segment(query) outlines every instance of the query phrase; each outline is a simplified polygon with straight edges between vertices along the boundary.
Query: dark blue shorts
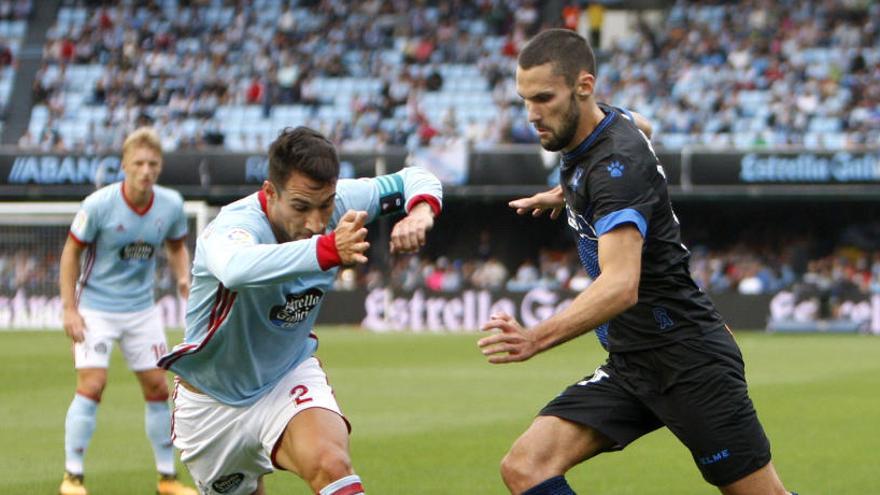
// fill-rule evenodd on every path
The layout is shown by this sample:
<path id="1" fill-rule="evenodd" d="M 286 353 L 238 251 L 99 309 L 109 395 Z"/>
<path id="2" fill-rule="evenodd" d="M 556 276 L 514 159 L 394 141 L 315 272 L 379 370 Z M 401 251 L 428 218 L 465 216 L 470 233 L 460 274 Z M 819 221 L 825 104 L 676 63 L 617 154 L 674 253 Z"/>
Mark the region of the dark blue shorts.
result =
<path id="1" fill-rule="evenodd" d="M 771 459 L 770 446 L 748 394 L 741 353 L 731 334 L 723 328 L 662 347 L 641 351 L 612 353 L 607 362 L 590 375 L 568 388 L 541 410 L 540 415 L 554 416 L 594 428 L 617 443 L 611 450 L 619 450 L 638 438 L 663 426 L 668 427 L 689 450 L 706 481 L 717 486 L 728 485 L 765 466 Z"/>

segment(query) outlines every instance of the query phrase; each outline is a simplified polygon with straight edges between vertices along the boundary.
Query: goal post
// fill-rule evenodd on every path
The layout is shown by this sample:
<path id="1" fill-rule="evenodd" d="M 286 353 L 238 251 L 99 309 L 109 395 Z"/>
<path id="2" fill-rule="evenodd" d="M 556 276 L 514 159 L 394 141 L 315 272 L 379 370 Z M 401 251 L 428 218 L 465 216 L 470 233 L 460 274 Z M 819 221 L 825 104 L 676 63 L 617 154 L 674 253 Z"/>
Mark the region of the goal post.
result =
<path id="1" fill-rule="evenodd" d="M 24 202 L 0 202 L 0 330 L 20 330 L 61 329 L 61 304 L 58 285 L 60 255 L 68 234 L 70 225 L 81 204 L 80 202 Z M 184 302 L 179 300 L 175 292 L 176 286 L 167 264 L 164 250 L 160 249 L 157 260 L 156 283 L 156 300 L 162 310 L 166 327 L 183 327 Z M 184 201 L 184 207 L 189 229 L 187 241 L 192 255 L 196 238 L 216 213 L 216 209 L 201 201 Z"/>

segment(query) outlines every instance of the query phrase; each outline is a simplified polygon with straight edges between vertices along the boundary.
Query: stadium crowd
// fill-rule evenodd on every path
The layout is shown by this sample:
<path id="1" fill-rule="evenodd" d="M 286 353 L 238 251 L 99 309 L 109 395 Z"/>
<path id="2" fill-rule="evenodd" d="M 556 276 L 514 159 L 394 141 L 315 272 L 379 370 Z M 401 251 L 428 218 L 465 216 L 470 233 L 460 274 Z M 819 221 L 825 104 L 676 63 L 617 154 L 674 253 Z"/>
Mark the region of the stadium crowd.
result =
<path id="1" fill-rule="evenodd" d="M 819 294 L 833 298 L 848 295 L 880 294 L 880 246 L 865 250 L 845 241 L 828 254 L 814 256 L 806 240 L 788 242 L 789 248 L 778 250 L 752 245 L 740 244 L 721 250 L 712 250 L 699 246 L 693 247 L 690 268 L 696 282 L 709 293 L 772 294 L 784 289 Z M 436 292 L 456 292 L 468 289 L 520 292 L 538 288 L 580 291 L 586 288 L 591 282 L 572 251 L 542 249 L 536 259 L 502 260 L 496 253 L 479 251 L 472 258 L 397 256 L 387 270 L 376 265 L 340 270 L 336 284 L 338 290 L 385 287 L 405 291 L 421 289 Z M 22 289 L 27 293 L 50 295 L 57 293 L 59 242 L 57 246 L 52 243 L 41 243 L 36 247 L 0 250 L 0 294 L 11 295 Z M 175 288 L 169 268 L 161 261 L 157 274 L 157 286 L 162 293 L 172 293 Z"/>
<path id="2" fill-rule="evenodd" d="M 580 15 L 576 2 L 566 10 L 566 17 L 543 19 L 544 11 L 535 0 L 458 0 L 450 2 L 369 1 L 352 4 L 335 0 L 288 2 L 261 0 L 253 2 L 164 0 L 145 3 L 66 2 L 49 34 L 33 89 L 35 105 L 29 130 L 18 143 L 26 149 L 103 151 L 117 148 L 122 135 L 148 120 L 158 126 L 168 150 L 220 146 L 233 150 L 261 150 L 284 125 L 306 124 L 323 131 L 343 148 L 375 148 L 386 144 L 416 146 L 441 138 L 465 139 L 477 146 L 536 141 L 525 119 L 512 79 L 518 48 L 539 28 L 563 24 Z M 880 3 L 857 0 L 844 2 L 783 0 L 771 2 L 676 2 L 659 23 L 641 22 L 600 49 L 599 99 L 640 111 L 655 121 L 655 142 L 666 149 L 691 144 L 740 147 L 800 145 L 834 148 L 880 144 Z"/>

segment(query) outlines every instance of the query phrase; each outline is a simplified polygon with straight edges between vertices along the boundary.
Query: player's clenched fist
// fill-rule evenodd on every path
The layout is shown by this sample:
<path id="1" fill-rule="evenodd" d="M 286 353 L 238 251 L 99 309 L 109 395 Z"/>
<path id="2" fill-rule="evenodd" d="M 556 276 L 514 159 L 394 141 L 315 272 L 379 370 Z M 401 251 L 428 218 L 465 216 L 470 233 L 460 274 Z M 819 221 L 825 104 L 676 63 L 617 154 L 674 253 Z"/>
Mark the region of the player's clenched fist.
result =
<path id="1" fill-rule="evenodd" d="M 348 210 L 340 219 L 335 230 L 335 240 L 336 246 L 342 265 L 362 264 L 367 262 L 367 258 L 364 254 L 369 247 L 369 243 L 366 242 L 367 230 L 364 226 L 367 218 L 367 212 L 361 211 Z"/>
<path id="2" fill-rule="evenodd" d="M 392 253 L 416 253 L 426 242 L 426 233 L 434 226 L 434 216 L 433 211 L 428 203 L 422 202 L 413 207 L 407 216 L 395 224 L 391 234 L 390 249 Z"/>

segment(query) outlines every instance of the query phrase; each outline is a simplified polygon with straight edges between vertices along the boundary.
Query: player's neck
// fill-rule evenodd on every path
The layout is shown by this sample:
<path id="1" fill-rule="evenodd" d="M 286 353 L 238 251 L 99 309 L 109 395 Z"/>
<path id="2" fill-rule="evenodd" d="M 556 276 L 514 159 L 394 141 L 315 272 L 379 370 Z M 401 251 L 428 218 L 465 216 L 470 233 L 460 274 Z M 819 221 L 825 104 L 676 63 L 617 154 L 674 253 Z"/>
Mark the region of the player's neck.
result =
<path id="1" fill-rule="evenodd" d="M 577 148 L 595 129 L 604 118 L 605 114 L 594 101 L 590 101 L 587 108 L 582 112 L 577 131 L 569 145 L 565 147 L 562 151 L 567 153 Z"/>
<path id="2" fill-rule="evenodd" d="M 123 182 L 123 193 L 127 202 L 136 208 L 139 209 L 145 208 L 150 202 L 153 194 L 152 187 L 145 190 L 137 190 L 127 182 Z"/>

